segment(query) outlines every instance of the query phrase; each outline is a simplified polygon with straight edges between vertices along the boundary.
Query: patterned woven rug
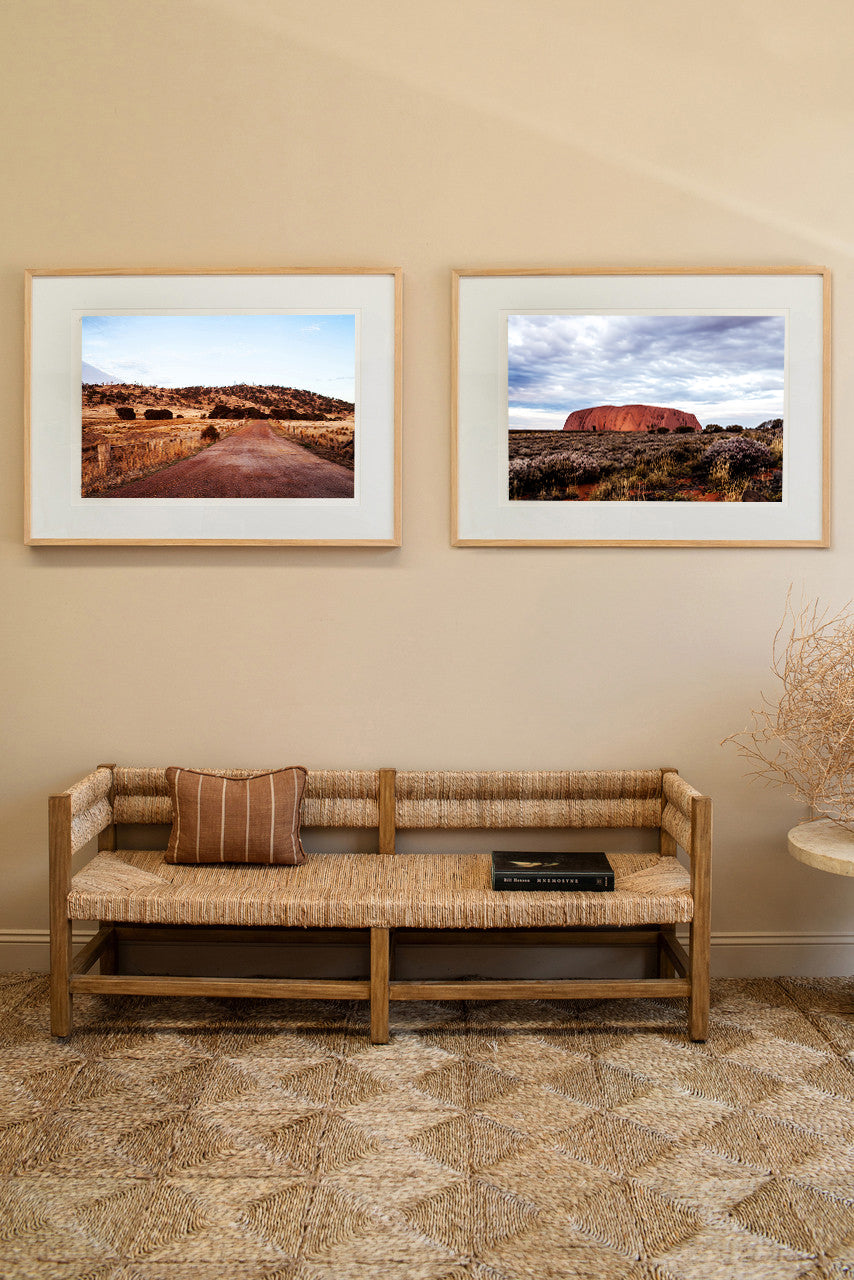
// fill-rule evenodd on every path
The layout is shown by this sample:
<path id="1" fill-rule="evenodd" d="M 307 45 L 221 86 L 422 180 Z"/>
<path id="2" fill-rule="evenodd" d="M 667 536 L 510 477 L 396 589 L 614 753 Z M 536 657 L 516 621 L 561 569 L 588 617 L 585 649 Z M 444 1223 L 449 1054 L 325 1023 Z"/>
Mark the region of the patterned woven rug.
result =
<path id="1" fill-rule="evenodd" d="M 728 980 L 715 983 L 711 1039 L 703 1046 L 686 1040 L 682 1002 L 429 1004 L 395 1006 L 393 1040 L 387 1047 L 368 1043 L 365 1006 L 356 1004 L 76 999 L 76 1033 L 67 1044 L 52 1043 L 47 1032 L 46 981 L 39 975 L 0 976 L 0 1275 L 12 1280 L 397 1280 L 837 1280 L 854 1275 L 854 980 Z"/>

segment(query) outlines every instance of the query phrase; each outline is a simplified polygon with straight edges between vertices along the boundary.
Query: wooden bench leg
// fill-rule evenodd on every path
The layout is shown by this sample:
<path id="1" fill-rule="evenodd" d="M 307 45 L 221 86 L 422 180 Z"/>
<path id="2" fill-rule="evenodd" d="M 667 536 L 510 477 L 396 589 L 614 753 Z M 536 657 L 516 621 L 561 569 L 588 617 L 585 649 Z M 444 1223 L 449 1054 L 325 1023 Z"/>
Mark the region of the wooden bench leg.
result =
<path id="1" fill-rule="evenodd" d="M 372 928 L 370 932 L 370 999 L 371 1021 L 371 1042 L 377 1044 L 384 1044 L 389 1042 L 389 930 L 385 928 Z"/>
<path id="2" fill-rule="evenodd" d="M 708 1035 L 710 996 L 710 951 L 708 931 L 699 924 L 692 923 L 690 930 L 690 971 L 691 993 L 689 997 L 689 1034 L 692 1041 L 705 1041 Z"/>
<path id="3" fill-rule="evenodd" d="M 708 1034 L 710 999 L 710 922 L 711 826 L 711 802 L 708 797 L 693 797 L 691 804 L 691 883 L 694 908 L 690 929 L 690 970 L 691 994 L 689 998 L 689 1035 L 692 1040 L 704 1041 Z"/>
<path id="4" fill-rule="evenodd" d="M 110 937 L 100 956 L 100 966 L 99 971 L 101 975 L 113 974 L 117 973 L 117 948 L 114 922 L 99 921 L 99 929 L 110 929 Z"/>
<path id="5" fill-rule="evenodd" d="M 72 1027 L 72 999 L 69 988 L 72 944 L 70 919 L 51 927 L 50 1012 L 50 1030 L 52 1036 L 65 1038 L 70 1035 Z"/>
<path id="6" fill-rule="evenodd" d="M 67 899 L 70 883 L 71 839 L 71 798 L 67 794 L 49 798 L 50 850 L 50 1029 L 53 1036 L 64 1037 L 70 1036 L 72 1025 L 72 999 L 69 986 L 71 974 L 72 948 L 72 924 L 68 916 Z"/>
<path id="7" fill-rule="evenodd" d="M 671 978 L 675 976 L 675 968 L 669 954 L 665 948 L 663 939 L 664 935 L 664 929 L 660 928 L 658 932 L 657 946 L 658 958 L 657 968 L 659 978 Z"/>

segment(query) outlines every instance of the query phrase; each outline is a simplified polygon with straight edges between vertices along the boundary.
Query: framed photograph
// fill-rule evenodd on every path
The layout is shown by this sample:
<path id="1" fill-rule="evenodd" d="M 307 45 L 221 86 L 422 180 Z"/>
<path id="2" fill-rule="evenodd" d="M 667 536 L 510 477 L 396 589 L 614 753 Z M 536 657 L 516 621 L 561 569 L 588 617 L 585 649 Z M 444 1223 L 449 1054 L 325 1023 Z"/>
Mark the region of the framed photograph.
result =
<path id="1" fill-rule="evenodd" d="M 149 544 L 400 545 L 401 272 L 394 270 L 294 271 L 31 271 L 27 273 L 27 448 L 26 543 L 33 544 Z"/>
<path id="2" fill-rule="evenodd" d="M 453 545 L 825 547 L 829 545 L 830 280 L 826 268 L 767 269 L 545 270 L 454 271 L 454 390 Z"/>

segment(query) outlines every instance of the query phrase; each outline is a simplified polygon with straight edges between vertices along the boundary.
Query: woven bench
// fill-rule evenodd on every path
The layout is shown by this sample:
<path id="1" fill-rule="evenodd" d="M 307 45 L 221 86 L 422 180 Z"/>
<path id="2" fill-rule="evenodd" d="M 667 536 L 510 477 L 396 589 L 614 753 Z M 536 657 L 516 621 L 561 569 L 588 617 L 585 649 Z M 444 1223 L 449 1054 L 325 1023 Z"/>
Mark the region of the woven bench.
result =
<path id="1" fill-rule="evenodd" d="M 74 993 L 369 999 L 373 1042 L 388 1041 L 390 1000 L 688 997 L 690 1038 L 704 1040 L 708 1026 L 711 803 L 671 769 L 571 772 L 309 771 L 302 807 L 302 828 L 337 828 L 370 832 L 378 851 L 309 853 L 298 867 L 167 864 L 162 850 L 120 849 L 124 827 L 170 823 L 172 814 L 164 769 L 103 765 L 71 788 L 50 798 L 51 1032 L 59 1037 L 70 1035 Z M 116 972 L 116 942 L 166 925 L 276 930 L 323 929 L 367 931 L 370 939 L 370 978 L 365 980 L 135 976 Z M 556 931 L 569 943 L 656 945 L 657 977 L 629 979 L 586 978 L 404 981 L 393 976 L 392 945 L 397 930 L 448 930 Z M 518 830 L 528 828 L 657 829 L 658 851 L 608 854 L 615 873 L 614 892 L 494 892 L 487 852 L 395 853 L 398 830 Z M 72 921 L 100 921 L 98 933 L 74 956 L 72 952 Z M 72 856 L 97 837 L 98 851 L 72 876 Z M 676 925 L 689 926 L 688 951 L 676 938 Z M 222 769 L 224 776 L 246 778 L 254 771 Z M 678 844 L 688 856 L 687 868 L 676 858 Z"/>

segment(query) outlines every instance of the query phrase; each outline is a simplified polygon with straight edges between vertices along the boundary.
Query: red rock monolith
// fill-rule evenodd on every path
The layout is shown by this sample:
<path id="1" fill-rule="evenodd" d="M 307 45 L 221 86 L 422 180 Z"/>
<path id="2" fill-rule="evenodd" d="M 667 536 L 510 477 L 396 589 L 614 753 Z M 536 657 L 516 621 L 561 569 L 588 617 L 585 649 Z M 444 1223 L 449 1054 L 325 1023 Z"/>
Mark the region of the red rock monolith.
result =
<path id="1" fill-rule="evenodd" d="M 694 414 L 676 408 L 639 404 L 618 406 L 604 405 L 573 411 L 567 417 L 563 429 L 569 431 L 601 431 L 646 432 L 662 429 L 672 432 L 681 427 L 697 433 L 702 430 L 701 424 Z"/>

